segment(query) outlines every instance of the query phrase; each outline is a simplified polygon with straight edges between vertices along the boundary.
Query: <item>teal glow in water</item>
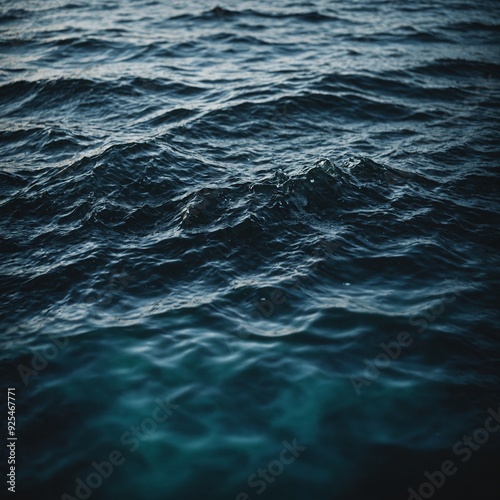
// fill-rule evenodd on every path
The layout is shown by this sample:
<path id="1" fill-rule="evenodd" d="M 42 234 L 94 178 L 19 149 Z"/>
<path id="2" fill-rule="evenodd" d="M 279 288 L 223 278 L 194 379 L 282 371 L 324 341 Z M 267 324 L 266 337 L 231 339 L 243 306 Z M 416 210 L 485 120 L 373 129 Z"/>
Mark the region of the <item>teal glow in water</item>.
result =
<path id="1" fill-rule="evenodd" d="M 424 499 L 432 487 L 435 498 L 498 499 L 499 433 L 488 431 L 487 440 L 478 446 L 488 414 L 499 407 L 498 274 L 498 10 L 495 2 L 258 2 L 114 2 L 1 1 L 3 68 L 0 73 L 2 300 L 1 370 L 7 387 L 17 388 L 17 494 L 21 499 L 262 499 L 386 500 L 410 498 L 412 489 Z M 424 483 L 450 459 L 457 469 L 439 486 Z M 467 453 L 460 443 L 469 435 L 475 440 Z"/>

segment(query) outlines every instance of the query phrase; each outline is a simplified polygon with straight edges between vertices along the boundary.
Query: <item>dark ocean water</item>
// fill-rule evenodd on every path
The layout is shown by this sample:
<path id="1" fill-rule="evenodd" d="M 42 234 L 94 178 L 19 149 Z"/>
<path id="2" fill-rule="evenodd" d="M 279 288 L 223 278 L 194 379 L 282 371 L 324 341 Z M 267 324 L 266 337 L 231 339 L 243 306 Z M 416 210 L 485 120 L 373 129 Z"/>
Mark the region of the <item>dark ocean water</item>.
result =
<path id="1" fill-rule="evenodd" d="M 2 428 L 6 436 L 7 387 L 16 387 L 16 494 L 4 490 L 8 499 L 184 500 L 199 499 L 385 500 L 417 498 L 492 500 L 500 498 L 500 433 L 493 417 L 500 407 L 499 253 L 500 4 L 496 1 L 449 0 L 381 1 L 190 1 L 5 0 L 0 2 L 0 192 Z M 2 474 L 8 458 L 3 437 Z"/>

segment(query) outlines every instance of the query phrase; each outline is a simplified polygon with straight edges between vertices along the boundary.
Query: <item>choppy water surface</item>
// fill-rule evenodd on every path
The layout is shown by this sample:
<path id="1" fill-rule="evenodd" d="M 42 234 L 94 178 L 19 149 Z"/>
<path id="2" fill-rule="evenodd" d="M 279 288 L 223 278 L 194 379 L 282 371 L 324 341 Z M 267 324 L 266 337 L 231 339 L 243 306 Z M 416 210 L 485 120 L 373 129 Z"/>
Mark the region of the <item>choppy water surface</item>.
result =
<path id="1" fill-rule="evenodd" d="M 18 0 L 1 2 L 0 132 L 1 136 L 1 366 L 5 386 L 17 388 L 17 497 L 23 499 L 295 499 L 407 499 L 411 487 L 422 498 L 497 499 L 500 434 L 488 414 L 499 409 L 498 265 L 499 41 L 500 17 L 497 1 L 240 1 L 215 2 Z M 455 468 L 448 476 L 427 477 L 449 459 Z"/>

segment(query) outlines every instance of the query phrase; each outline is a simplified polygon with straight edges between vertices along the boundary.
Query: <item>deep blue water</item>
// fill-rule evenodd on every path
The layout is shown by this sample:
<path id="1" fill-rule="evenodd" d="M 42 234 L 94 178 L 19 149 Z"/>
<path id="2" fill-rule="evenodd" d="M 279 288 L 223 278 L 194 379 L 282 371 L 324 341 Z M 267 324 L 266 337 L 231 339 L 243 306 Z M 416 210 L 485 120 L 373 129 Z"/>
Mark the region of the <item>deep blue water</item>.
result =
<path id="1" fill-rule="evenodd" d="M 493 418 L 500 408 L 499 255 L 500 4 L 496 1 L 449 0 L 381 1 L 190 1 L 4 0 L 0 2 L 0 192 L 2 428 L 6 436 L 7 387 L 16 387 L 16 491 L 4 497 L 22 499 L 189 500 L 193 499 L 382 500 L 417 498 L 493 500 L 500 498 L 500 433 Z M 8 459 L 3 436 L 2 475 Z"/>

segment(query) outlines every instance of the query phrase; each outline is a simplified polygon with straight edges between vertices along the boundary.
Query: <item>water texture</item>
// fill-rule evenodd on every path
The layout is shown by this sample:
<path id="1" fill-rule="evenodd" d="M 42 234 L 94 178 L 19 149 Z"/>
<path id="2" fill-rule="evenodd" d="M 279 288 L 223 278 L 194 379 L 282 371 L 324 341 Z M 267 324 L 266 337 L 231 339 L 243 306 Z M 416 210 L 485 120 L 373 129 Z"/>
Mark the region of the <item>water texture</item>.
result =
<path id="1" fill-rule="evenodd" d="M 493 423 L 500 406 L 499 269 L 500 9 L 497 1 L 447 0 L 384 1 L 190 1 L 4 0 L 0 2 L 0 105 L 1 371 L 4 389 L 16 387 L 16 493 L 5 498 L 114 500 L 277 499 L 298 500 L 499 499 L 500 434 Z M 8 457 L 3 445 L 2 474 Z"/>

